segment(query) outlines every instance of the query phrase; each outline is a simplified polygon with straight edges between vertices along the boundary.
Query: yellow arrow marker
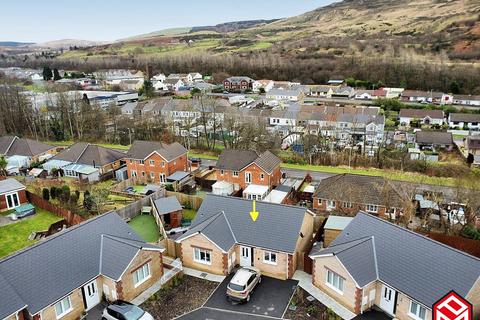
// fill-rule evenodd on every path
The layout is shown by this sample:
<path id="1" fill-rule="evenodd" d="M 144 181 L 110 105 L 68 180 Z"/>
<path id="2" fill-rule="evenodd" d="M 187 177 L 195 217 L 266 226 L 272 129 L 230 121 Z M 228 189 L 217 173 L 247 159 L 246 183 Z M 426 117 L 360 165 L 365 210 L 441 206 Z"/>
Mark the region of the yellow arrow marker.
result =
<path id="1" fill-rule="evenodd" d="M 253 221 L 255 222 L 257 219 L 259 215 L 259 213 L 260 212 L 256 211 L 256 202 L 257 201 L 253 200 L 253 209 L 250 213 L 250 215 Z"/>

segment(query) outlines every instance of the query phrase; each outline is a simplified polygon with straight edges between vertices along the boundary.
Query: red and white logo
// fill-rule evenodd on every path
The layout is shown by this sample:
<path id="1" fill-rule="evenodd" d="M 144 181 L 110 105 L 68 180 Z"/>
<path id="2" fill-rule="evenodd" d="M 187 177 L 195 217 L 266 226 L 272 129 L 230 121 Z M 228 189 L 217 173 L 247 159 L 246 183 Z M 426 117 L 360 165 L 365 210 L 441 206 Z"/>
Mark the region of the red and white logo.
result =
<path id="1" fill-rule="evenodd" d="M 473 320 L 473 308 L 470 303 L 455 292 L 452 291 L 438 301 L 433 305 L 433 320 Z"/>

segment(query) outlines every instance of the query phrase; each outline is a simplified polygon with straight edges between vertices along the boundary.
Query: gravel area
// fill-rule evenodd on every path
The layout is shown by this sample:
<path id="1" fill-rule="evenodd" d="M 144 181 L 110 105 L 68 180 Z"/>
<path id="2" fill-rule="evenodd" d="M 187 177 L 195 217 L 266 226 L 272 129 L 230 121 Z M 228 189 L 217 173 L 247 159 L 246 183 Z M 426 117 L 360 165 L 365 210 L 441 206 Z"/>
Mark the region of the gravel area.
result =
<path id="1" fill-rule="evenodd" d="M 297 320 L 315 319 L 316 320 L 341 320 L 341 318 L 331 311 L 321 303 L 317 300 L 312 297 L 304 290 L 298 287 L 295 294 L 292 298 L 289 306 L 284 316 L 284 319 Z M 291 307 L 295 308 L 295 310 L 290 310 Z"/>
<path id="2" fill-rule="evenodd" d="M 145 310 L 149 312 L 156 320 L 170 320 L 200 307 L 201 307 L 211 294 L 217 287 L 218 283 L 184 275 L 182 279 L 178 279 L 176 283 L 173 282 L 169 288 L 164 288 L 159 291 L 143 304 L 140 306 Z"/>

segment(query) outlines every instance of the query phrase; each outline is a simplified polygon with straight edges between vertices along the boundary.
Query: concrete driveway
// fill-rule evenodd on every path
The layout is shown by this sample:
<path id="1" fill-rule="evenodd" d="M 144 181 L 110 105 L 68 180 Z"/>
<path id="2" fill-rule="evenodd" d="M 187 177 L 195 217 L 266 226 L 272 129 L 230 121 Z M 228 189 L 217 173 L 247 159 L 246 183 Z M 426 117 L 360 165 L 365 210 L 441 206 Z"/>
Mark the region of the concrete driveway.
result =
<path id="1" fill-rule="evenodd" d="M 233 312 L 240 314 L 245 314 L 265 316 L 278 318 L 282 318 L 297 285 L 299 281 L 291 280 L 280 280 L 268 277 L 262 276 L 262 282 L 256 288 L 251 297 L 250 302 L 243 304 L 233 304 L 226 300 L 226 287 L 233 275 L 229 275 L 219 286 L 203 306 L 208 308 Z"/>

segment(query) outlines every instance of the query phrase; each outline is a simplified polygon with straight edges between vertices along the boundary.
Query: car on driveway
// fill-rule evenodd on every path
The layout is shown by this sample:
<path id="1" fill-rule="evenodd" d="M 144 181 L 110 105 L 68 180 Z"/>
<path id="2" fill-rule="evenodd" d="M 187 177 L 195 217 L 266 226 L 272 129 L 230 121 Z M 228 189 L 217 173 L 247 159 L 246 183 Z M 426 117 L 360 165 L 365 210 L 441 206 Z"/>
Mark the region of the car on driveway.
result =
<path id="1" fill-rule="evenodd" d="M 243 267 L 238 270 L 230 281 L 227 286 L 227 290 L 226 294 L 229 301 L 234 302 L 239 302 L 241 303 L 250 301 L 251 295 L 255 288 L 261 281 L 261 273 L 259 269 L 252 267 Z"/>
<path id="2" fill-rule="evenodd" d="M 125 301 L 118 300 L 105 308 L 102 316 L 102 320 L 154 320 L 154 318 L 147 312 L 135 305 Z"/>

